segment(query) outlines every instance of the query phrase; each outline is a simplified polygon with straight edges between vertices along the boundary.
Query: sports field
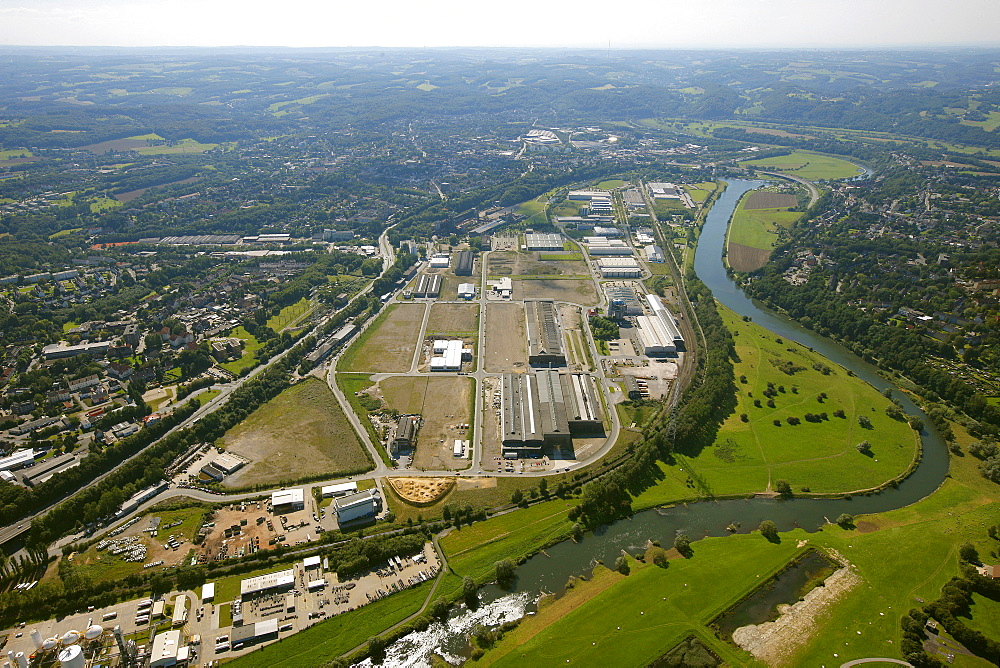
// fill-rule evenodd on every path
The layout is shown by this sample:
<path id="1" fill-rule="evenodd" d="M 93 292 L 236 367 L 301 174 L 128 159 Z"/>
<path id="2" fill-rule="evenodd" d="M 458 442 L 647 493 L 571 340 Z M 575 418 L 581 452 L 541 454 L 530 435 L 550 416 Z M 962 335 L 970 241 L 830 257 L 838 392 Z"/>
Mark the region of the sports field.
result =
<path id="1" fill-rule="evenodd" d="M 831 156 L 799 150 L 795 150 L 789 155 L 752 160 L 742 161 L 743 165 L 771 171 L 777 171 L 810 180 L 826 180 L 851 178 L 862 174 L 864 170 L 845 160 Z"/>
<path id="2" fill-rule="evenodd" d="M 309 378 L 283 392 L 254 412 L 223 438 L 224 448 L 253 461 L 245 467 L 226 479 L 225 485 L 238 487 L 257 484 L 277 484 L 326 473 L 353 472 L 372 468 L 369 458 L 332 393 L 324 382 L 315 378 Z"/>
<path id="3" fill-rule="evenodd" d="M 391 372 L 405 372 L 410 370 L 425 310 L 425 304 L 395 304 L 389 306 L 363 334 L 357 338 L 341 359 L 338 369 L 344 371 Z"/>
<path id="4" fill-rule="evenodd" d="M 721 427 L 714 444 L 695 457 L 680 457 L 675 467 L 661 465 L 667 477 L 660 484 L 642 493 L 633 505 L 640 508 L 695 494 L 731 494 L 761 492 L 778 479 L 787 480 L 795 492 L 833 493 L 867 489 L 883 484 L 906 471 L 918 451 L 914 433 L 905 422 L 891 419 L 884 410 L 892 404 L 874 388 L 795 342 L 783 340 L 751 322 L 745 322 L 726 308 L 719 309 L 734 335 L 739 361 L 735 363 L 737 406 Z M 871 444 L 871 453 L 865 456 L 855 447 L 864 440 Z M 863 415 L 871 421 L 871 428 L 863 428 L 857 419 Z M 774 397 L 765 395 L 772 383 Z M 798 418 L 799 424 L 789 424 L 788 418 Z"/>

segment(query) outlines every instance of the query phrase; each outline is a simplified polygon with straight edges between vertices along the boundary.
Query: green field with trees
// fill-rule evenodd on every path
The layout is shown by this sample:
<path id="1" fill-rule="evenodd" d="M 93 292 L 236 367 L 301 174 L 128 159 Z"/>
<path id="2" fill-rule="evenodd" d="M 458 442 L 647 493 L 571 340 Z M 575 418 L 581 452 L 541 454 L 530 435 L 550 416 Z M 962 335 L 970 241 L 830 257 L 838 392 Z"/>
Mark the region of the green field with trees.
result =
<path id="1" fill-rule="evenodd" d="M 786 155 L 741 161 L 742 165 L 769 171 L 776 171 L 813 181 L 818 180 L 831 180 L 851 178 L 857 176 L 863 172 L 860 168 L 844 159 L 803 150 L 795 150 Z"/>

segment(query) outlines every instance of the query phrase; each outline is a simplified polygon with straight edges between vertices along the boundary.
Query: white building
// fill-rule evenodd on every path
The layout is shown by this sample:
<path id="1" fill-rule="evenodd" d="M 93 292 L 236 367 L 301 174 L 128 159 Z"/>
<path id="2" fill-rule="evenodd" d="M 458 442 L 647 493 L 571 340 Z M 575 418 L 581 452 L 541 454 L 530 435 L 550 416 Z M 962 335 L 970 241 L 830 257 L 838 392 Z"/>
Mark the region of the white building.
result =
<path id="1" fill-rule="evenodd" d="M 432 268 L 448 268 L 450 265 L 450 256 L 447 254 L 438 254 L 431 257 L 429 261 L 429 266 Z"/>
<path id="2" fill-rule="evenodd" d="M 475 284 L 471 283 L 463 283 L 458 285 L 458 298 L 462 299 L 471 300 L 475 298 L 476 290 Z"/>
<path id="3" fill-rule="evenodd" d="M 460 370 L 465 349 L 461 340 L 435 340 L 432 347 L 433 353 L 430 363 L 430 367 L 431 371 L 456 371 Z"/>
<path id="4" fill-rule="evenodd" d="M 594 233 L 596 236 L 611 237 L 618 237 L 622 236 L 622 231 L 615 227 L 597 226 L 596 224 L 594 228 Z"/>
<path id="5" fill-rule="evenodd" d="M 271 498 L 272 509 L 276 512 L 285 512 L 304 509 L 304 491 L 301 487 L 296 489 L 282 490 L 273 492 Z"/>
<path id="6" fill-rule="evenodd" d="M 598 260 L 597 264 L 603 278 L 641 278 L 642 272 L 636 259 L 632 257 L 605 257 Z"/>
<path id="7" fill-rule="evenodd" d="M 280 589 L 292 587 L 295 581 L 294 573 L 294 569 L 287 569 L 241 580 L 241 596 L 245 596 L 272 589 Z"/>
<path id="8" fill-rule="evenodd" d="M 356 482 L 348 482 L 335 485 L 321 487 L 322 498 L 346 496 L 345 495 L 356 493 L 358 489 Z"/>
<path id="9" fill-rule="evenodd" d="M 592 256 L 629 256 L 633 254 L 632 249 L 624 241 L 617 239 L 611 239 L 601 236 L 589 236 L 584 239 L 587 246 L 588 253 Z"/>
<path id="10" fill-rule="evenodd" d="M 656 245 L 650 245 L 645 247 L 644 252 L 646 261 L 652 263 L 663 263 L 665 260 L 662 249 Z"/>
<path id="11" fill-rule="evenodd" d="M 647 355 L 660 355 L 674 353 L 685 342 L 673 315 L 663 304 L 657 295 L 647 294 L 645 298 L 651 314 L 637 317 L 637 328 L 636 335 L 639 347 Z"/>
<path id="12" fill-rule="evenodd" d="M 377 489 L 370 489 L 335 500 L 334 505 L 339 524 L 362 518 L 374 517 L 381 506 L 381 499 Z"/>
<path id="13" fill-rule="evenodd" d="M 525 234 L 525 246 L 528 251 L 563 251 L 563 242 L 560 234 L 542 233 L 533 233 L 531 234 Z"/>
<path id="14" fill-rule="evenodd" d="M 150 654 L 150 668 L 157 668 L 177 665 L 178 660 L 178 655 L 181 645 L 181 632 L 178 628 L 158 634 L 154 637 Z"/>

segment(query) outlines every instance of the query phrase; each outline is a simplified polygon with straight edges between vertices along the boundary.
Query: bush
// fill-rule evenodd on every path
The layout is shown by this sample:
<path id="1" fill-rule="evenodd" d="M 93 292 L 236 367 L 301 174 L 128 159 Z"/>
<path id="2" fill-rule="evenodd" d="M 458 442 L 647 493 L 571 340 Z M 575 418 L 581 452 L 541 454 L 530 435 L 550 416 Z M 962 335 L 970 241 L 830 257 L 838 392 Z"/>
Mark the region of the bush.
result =
<path id="1" fill-rule="evenodd" d="M 836 519 L 836 524 L 844 528 L 850 528 L 854 526 L 854 518 L 851 514 L 843 513 Z"/>

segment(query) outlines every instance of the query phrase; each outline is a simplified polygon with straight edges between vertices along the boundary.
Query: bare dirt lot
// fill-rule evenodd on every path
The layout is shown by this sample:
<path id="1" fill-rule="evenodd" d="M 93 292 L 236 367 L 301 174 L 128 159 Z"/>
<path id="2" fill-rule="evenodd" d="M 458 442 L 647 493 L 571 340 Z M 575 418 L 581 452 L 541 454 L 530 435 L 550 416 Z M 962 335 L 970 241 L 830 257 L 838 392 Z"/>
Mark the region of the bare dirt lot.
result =
<path id="1" fill-rule="evenodd" d="M 489 254 L 488 273 L 494 276 L 579 276 L 588 274 L 588 269 L 583 261 L 550 260 L 542 261 L 538 259 L 540 253 L 530 252 L 497 251 Z M 548 255 L 559 255 L 563 253 L 549 251 Z"/>
<path id="2" fill-rule="evenodd" d="M 350 362 L 341 370 L 391 373 L 405 372 L 410 370 L 426 306 L 425 304 L 400 304 L 392 307 L 386 318 L 356 352 L 350 353 Z"/>
<path id="3" fill-rule="evenodd" d="M 589 346 L 586 336 L 582 329 L 582 316 L 579 308 L 566 305 L 560 305 L 559 309 L 562 321 L 568 362 L 573 370 L 584 371 L 592 370 Z"/>
<path id="4" fill-rule="evenodd" d="M 432 305 L 426 329 L 426 335 L 439 334 L 464 334 L 478 331 L 479 304 L 453 304 L 437 303 Z"/>
<path id="5" fill-rule="evenodd" d="M 487 372 L 507 372 L 521 370 L 527 368 L 527 348 L 525 314 L 523 305 L 519 303 L 489 303 L 486 309 L 485 350 L 480 353 L 485 355 L 484 367 Z"/>
<path id="6" fill-rule="evenodd" d="M 401 477 L 387 479 L 397 494 L 403 499 L 417 505 L 427 505 L 433 503 L 443 496 L 453 488 L 456 482 L 456 478 L 407 478 Z"/>
<path id="7" fill-rule="evenodd" d="M 787 208 L 794 207 L 797 203 L 797 199 L 794 195 L 762 191 L 750 193 L 744 205 L 744 209 L 756 209 Z"/>
<path id="8" fill-rule="evenodd" d="M 754 271 L 764 266 L 767 262 L 771 253 L 771 249 L 759 249 L 739 244 L 729 243 L 727 249 L 727 260 L 732 269 L 736 271 L 745 272 Z"/>
<path id="9" fill-rule="evenodd" d="M 224 436 L 221 443 L 225 448 L 254 462 L 226 478 L 224 485 L 231 487 L 259 484 L 279 484 L 323 473 L 354 471 L 370 468 L 371 464 L 364 449 L 325 382 L 310 378 L 288 389 L 253 413 Z"/>
<path id="10" fill-rule="evenodd" d="M 459 427 L 471 423 L 470 413 L 473 385 L 472 378 L 458 376 L 440 377 L 393 377 L 382 380 L 379 384 L 379 390 L 383 399 L 389 406 L 405 414 L 421 414 L 423 422 L 417 436 L 417 445 L 413 463 L 417 469 L 466 469 L 470 463 L 469 459 L 453 457 L 454 439 L 469 439 L 473 430 Z"/>
<path id="11" fill-rule="evenodd" d="M 596 305 L 598 301 L 596 292 L 593 282 L 588 279 L 533 279 L 513 282 L 515 286 L 514 299 L 519 298 L 518 290 L 522 299 L 553 299 L 559 301 L 566 301 L 586 305 Z"/>

